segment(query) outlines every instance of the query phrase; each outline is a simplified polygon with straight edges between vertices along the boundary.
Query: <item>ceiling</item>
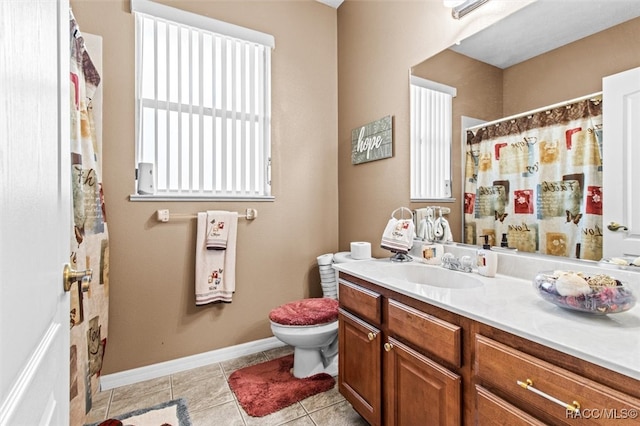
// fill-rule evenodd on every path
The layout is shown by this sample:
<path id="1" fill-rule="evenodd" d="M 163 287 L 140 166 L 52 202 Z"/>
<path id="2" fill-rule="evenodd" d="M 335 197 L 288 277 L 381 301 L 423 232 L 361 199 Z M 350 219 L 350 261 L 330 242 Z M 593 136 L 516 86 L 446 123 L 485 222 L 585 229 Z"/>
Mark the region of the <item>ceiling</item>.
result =
<path id="1" fill-rule="evenodd" d="M 538 0 L 482 31 L 464 40 L 458 45 L 450 47 L 455 51 L 503 69 L 518 63 L 636 17 L 640 16 L 640 1 L 636 0 Z M 629 43 L 636 43 L 636 40 L 629 40 Z"/>

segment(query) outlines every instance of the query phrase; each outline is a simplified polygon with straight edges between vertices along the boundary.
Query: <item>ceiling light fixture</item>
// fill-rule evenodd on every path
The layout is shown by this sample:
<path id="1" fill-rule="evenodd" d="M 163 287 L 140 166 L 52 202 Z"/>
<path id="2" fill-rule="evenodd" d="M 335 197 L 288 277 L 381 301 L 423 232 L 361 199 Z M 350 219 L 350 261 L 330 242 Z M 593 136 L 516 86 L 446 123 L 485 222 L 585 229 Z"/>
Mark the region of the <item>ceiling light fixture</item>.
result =
<path id="1" fill-rule="evenodd" d="M 444 6 L 452 8 L 452 17 L 455 19 L 459 19 L 476 9 L 485 3 L 490 0 L 443 0 Z"/>

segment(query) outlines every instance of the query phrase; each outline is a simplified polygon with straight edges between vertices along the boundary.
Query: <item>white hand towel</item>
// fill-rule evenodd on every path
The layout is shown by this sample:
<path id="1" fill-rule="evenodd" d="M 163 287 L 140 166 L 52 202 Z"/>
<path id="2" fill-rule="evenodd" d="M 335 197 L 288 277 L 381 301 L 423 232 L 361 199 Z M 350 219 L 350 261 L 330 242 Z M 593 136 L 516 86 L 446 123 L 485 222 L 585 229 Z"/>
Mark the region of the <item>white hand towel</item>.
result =
<path id="1" fill-rule="evenodd" d="M 419 208 L 415 209 L 413 217 L 414 221 L 414 225 L 416 230 L 416 236 L 421 239 L 425 239 L 426 225 L 426 220 L 427 214 L 430 208 Z"/>
<path id="2" fill-rule="evenodd" d="M 445 242 L 449 242 L 453 241 L 452 235 L 449 223 L 444 217 L 441 216 L 436 219 L 434 226 L 434 233 L 435 241 Z"/>
<path id="3" fill-rule="evenodd" d="M 398 220 L 393 217 L 388 222 L 382 236 L 381 247 L 394 252 L 406 254 L 411 248 L 413 244 L 413 239 L 415 235 L 413 220 L 411 219 L 402 219 Z"/>
<path id="4" fill-rule="evenodd" d="M 211 250 L 225 250 L 227 247 L 227 243 L 229 228 L 226 218 L 228 212 L 214 211 L 207 211 L 206 249 Z"/>
<path id="5" fill-rule="evenodd" d="M 219 302 L 231 303 L 235 289 L 236 249 L 237 231 L 237 222 L 238 216 L 237 212 L 215 211 L 217 212 L 199 212 L 197 222 L 195 277 L 195 297 L 196 305 L 203 305 L 208 303 Z M 226 234 L 226 250 L 208 250 L 207 243 L 210 222 L 209 213 L 216 218 L 216 222 L 223 222 Z"/>

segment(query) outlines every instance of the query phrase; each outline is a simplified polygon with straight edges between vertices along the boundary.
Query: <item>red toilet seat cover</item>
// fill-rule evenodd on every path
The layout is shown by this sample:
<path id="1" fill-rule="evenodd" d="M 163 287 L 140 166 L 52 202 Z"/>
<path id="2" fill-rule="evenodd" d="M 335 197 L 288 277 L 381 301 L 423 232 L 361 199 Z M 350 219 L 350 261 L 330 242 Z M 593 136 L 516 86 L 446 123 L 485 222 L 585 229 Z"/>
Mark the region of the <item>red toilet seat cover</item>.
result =
<path id="1" fill-rule="evenodd" d="M 330 298 L 310 298 L 296 301 L 285 304 L 271 310 L 269 317 L 270 320 L 278 324 L 284 325 L 303 326 L 318 325 L 332 322 L 338 319 L 338 301 Z"/>

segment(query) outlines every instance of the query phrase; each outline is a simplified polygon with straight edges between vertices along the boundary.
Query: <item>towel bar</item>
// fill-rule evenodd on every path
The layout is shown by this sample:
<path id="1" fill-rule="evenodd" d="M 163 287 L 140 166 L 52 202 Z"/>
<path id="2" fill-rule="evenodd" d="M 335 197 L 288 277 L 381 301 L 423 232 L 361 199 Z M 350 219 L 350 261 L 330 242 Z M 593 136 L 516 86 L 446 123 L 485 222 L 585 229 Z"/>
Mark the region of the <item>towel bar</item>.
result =
<path id="1" fill-rule="evenodd" d="M 162 222 L 169 222 L 170 218 L 184 219 L 188 219 L 197 218 L 197 214 L 191 214 L 175 213 L 171 214 L 168 209 L 159 209 L 156 213 L 156 217 L 157 221 Z M 248 220 L 253 220 L 257 218 L 258 212 L 256 209 L 251 208 L 247 208 L 245 214 L 239 214 L 238 217 L 247 219 Z"/>

